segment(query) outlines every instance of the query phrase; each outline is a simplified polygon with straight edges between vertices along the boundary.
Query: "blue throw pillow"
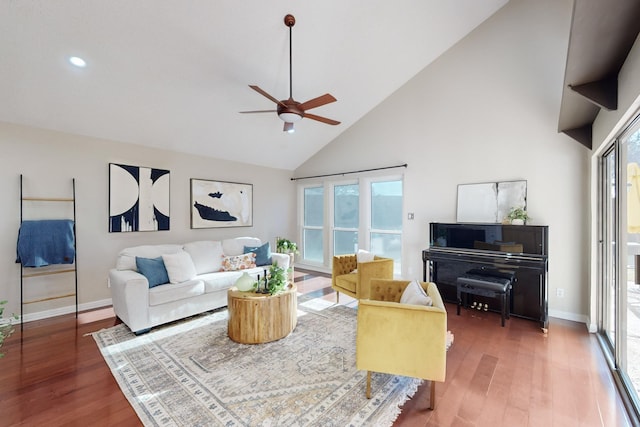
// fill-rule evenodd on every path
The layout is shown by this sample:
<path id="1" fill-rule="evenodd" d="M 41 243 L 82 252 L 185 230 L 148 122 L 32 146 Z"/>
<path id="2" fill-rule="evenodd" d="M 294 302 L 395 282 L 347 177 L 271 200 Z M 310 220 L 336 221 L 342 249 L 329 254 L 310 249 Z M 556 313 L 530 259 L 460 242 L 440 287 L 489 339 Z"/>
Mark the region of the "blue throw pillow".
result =
<path id="1" fill-rule="evenodd" d="M 256 266 L 272 265 L 272 260 L 269 241 L 261 246 L 257 247 L 250 247 L 244 246 L 244 254 L 252 252 L 256 254 Z"/>
<path id="2" fill-rule="evenodd" d="M 162 284 L 169 283 L 169 278 L 162 257 L 154 258 L 155 259 L 136 257 L 136 264 L 138 271 L 146 277 L 149 283 L 149 287 L 151 288 Z"/>

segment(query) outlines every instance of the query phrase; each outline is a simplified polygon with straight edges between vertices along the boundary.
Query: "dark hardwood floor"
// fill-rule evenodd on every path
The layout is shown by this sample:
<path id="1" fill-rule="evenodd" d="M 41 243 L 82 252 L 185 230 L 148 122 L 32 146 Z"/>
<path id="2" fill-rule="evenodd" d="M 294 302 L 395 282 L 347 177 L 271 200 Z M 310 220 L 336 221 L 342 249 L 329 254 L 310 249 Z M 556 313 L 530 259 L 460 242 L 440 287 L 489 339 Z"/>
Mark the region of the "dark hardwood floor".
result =
<path id="1" fill-rule="evenodd" d="M 587 332 L 585 325 L 552 318 L 548 335 L 543 334 L 534 322 L 512 317 L 502 329 L 498 313 L 467 310 L 456 316 L 455 305 L 448 305 L 448 327 L 456 337 L 448 353 L 447 380 L 436 385 L 436 410 L 428 410 L 429 387 L 426 382 L 404 406 L 395 426 L 631 426 L 595 337 Z M 0 360 L 0 426 L 139 426 L 139 420 L 117 385 L 90 334 L 117 323 L 112 310 L 108 308 L 81 313 L 77 320 L 72 314 L 25 324 L 22 334 L 19 326 L 2 348 L 6 356 Z M 328 277 L 296 270 L 296 281 L 299 292 L 336 301 Z M 340 304 L 357 305 L 355 301 L 341 294 Z"/>

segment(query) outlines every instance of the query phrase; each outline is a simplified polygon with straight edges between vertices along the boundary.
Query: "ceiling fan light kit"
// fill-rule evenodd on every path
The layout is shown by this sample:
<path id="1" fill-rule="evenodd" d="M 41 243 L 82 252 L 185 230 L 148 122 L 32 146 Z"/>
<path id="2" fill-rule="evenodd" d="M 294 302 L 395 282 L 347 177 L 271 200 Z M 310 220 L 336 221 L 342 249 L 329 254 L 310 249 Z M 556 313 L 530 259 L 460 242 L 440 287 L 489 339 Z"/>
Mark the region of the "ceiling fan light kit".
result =
<path id="1" fill-rule="evenodd" d="M 278 100 L 257 86 L 255 85 L 249 85 L 249 87 L 278 105 L 276 110 L 243 111 L 242 113 L 253 113 L 276 112 L 279 118 L 285 122 L 283 130 L 290 133 L 294 131 L 294 123 L 306 117 L 313 120 L 332 125 L 337 125 L 341 122 L 332 119 L 312 114 L 306 113 L 307 110 L 319 107 L 336 101 L 336 98 L 328 93 L 312 99 L 303 103 L 298 102 L 293 99 L 292 90 L 292 28 L 295 24 L 295 19 L 292 14 L 287 14 L 284 18 L 284 23 L 289 29 L 289 72 L 289 98 L 285 100 Z"/>
<path id="2" fill-rule="evenodd" d="M 289 122 L 285 122 L 283 130 L 286 132 L 290 133 L 294 133 L 295 131 L 293 123 Z"/>

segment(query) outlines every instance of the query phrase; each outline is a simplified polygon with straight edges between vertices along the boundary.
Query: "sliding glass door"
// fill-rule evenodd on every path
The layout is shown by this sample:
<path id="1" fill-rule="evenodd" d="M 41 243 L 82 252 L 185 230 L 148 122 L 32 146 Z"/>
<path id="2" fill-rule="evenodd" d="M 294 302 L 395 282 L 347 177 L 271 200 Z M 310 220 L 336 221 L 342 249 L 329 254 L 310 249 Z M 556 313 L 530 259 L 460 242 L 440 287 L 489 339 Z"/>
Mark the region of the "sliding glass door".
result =
<path id="1" fill-rule="evenodd" d="M 599 332 L 606 351 L 610 357 L 613 370 L 630 399 L 638 410 L 638 396 L 640 389 L 640 275 L 638 270 L 640 261 L 640 120 L 635 120 L 611 145 L 601 156 L 599 174 L 600 188 L 599 229 L 601 246 L 599 252 Z"/>

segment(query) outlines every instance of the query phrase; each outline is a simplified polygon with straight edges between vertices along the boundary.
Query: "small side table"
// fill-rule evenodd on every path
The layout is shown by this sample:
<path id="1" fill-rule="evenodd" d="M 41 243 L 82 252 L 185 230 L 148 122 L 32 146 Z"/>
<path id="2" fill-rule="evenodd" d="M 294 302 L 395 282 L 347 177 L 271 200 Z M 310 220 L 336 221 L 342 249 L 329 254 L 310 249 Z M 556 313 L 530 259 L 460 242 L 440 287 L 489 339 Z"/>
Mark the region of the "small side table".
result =
<path id="1" fill-rule="evenodd" d="M 284 291 L 275 295 L 261 294 L 250 292 L 242 292 L 233 287 L 228 290 L 228 336 L 233 341 L 246 344 L 256 344 L 274 341 L 285 337 L 293 331 L 297 323 L 297 289 L 295 285 L 289 287 Z"/>

